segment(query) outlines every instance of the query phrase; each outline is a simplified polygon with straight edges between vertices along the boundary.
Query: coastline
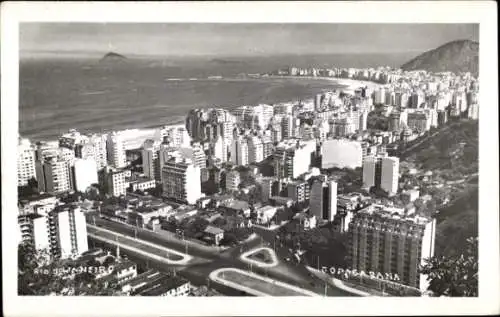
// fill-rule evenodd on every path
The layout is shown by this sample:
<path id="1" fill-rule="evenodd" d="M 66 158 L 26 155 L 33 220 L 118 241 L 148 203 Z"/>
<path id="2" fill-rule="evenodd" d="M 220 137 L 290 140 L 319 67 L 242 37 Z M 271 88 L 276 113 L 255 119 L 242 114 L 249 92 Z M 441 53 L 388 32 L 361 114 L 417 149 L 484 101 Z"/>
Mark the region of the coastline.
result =
<path id="1" fill-rule="evenodd" d="M 119 132 L 134 131 L 136 135 L 127 137 L 126 136 L 127 142 L 138 144 L 142 140 L 152 137 L 159 128 L 166 126 L 183 124 L 184 119 L 176 118 L 170 118 L 174 120 L 161 125 L 145 122 L 142 124 L 135 124 L 131 126 L 116 127 L 116 128 L 103 126 L 99 129 L 89 128 L 91 129 L 76 129 L 82 133 L 109 133 L 113 131 Z M 379 87 L 380 84 L 367 81 L 363 81 L 351 79 L 328 77 L 300 76 L 281 76 L 274 75 L 270 76 L 261 76 L 256 78 L 252 77 L 244 78 L 208 78 L 204 80 L 216 81 L 239 80 L 249 80 L 256 79 L 264 81 L 267 79 L 284 79 L 293 81 L 308 80 L 313 80 L 326 81 L 339 86 L 344 86 L 340 89 L 345 92 L 352 92 L 356 89 L 362 86 L 375 87 Z M 35 141 L 44 141 L 48 142 L 55 141 L 59 138 L 52 135 L 52 137 L 27 137 Z M 291 98 L 278 101 L 285 103 L 295 101 Z M 225 107 L 220 107 L 228 110 L 232 110 Z M 189 80 L 189 78 L 185 78 L 181 80 Z M 312 93 L 309 99 L 313 99 Z M 189 110 L 187 110 L 184 116 L 186 115 Z M 19 134 L 24 137 L 20 131 Z M 132 144 L 130 144 L 130 148 L 132 148 Z M 328 90 L 328 87 L 323 90 Z M 181 78 L 175 78 L 178 80 Z"/>
<path id="2" fill-rule="evenodd" d="M 370 81 L 354 79 L 346 78 L 330 77 L 308 76 L 288 76 L 270 75 L 272 76 L 262 77 L 259 78 L 274 78 L 297 79 L 302 79 L 315 80 L 313 79 L 321 80 L 332 81 L 347 88 L 347 90 L 354 90 L 360 87 L 365 86 L 371 89 L 379 88 L 384 85 L 382 84 Z"/>

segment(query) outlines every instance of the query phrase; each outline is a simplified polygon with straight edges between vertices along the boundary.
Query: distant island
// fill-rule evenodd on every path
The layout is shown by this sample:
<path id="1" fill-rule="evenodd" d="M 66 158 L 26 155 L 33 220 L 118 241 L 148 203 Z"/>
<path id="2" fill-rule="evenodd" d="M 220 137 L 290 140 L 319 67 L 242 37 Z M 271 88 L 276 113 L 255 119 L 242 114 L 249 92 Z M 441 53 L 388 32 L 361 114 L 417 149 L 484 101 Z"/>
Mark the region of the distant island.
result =
<path id="1" fill-rule="evenodd" d="M 114 52 L 110 52 L 106 54 L 100 59 L 100 62 L 108 62 L 123 61 L 127 59 L 125 56 Z"/>
<path id="2" fill-rule="evenodd" d="M 445 44 L 436 48 L 423 53 L 401 66 L 401 69 L 408 71 L 415 70 L 424 70 L 432 72 L 441 72 L 450 71 L 456 73 L 465 72 L 469 72 L 476 77 L 478 76 L 479 68 L 479 43 L 471 40 L 456 40 Z"/>

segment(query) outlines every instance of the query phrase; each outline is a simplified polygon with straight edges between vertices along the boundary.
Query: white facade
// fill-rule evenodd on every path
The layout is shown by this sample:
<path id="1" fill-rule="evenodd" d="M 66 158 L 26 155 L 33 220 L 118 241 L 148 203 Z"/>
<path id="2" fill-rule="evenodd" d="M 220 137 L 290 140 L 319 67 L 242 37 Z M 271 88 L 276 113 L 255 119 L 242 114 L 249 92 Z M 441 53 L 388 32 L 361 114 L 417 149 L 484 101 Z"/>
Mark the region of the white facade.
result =
<path id="1" fill-rule="evenodd" d="M 281 125 L 281 135 L 283 139 L 292 138 L 294 135 L 294 117 L 291 115 L 287 115 L 282 118 Z"/>
<path id="2" fill-rule="evenodd" d="M 398 190 L 399 168 L 399 158 L 395 157 L 382 157 L 382 163 L 381 188 L 385 191 L 390 195 L 394 195 Z"/>
<path id="3" fill-rule="evenodd" d="M 107 182 L 108 180 L 108 191 L 112 196 L 117 197 L 121 196 L 126 194 L 126 190 L 129 185 L 127 181 L 126 180 L 126 171 L 112 171 L 106 176 L 108 177 Z"/>
<path id="4" fill-rule="evenodd" d="M 173 156 L 167 161 L 165 163 L 162 170 L 163 188 L 163 192 L 166 197 L 172 198 L 191 204 L 195 204 L 198 199 L 202 197 L 201 190 L 201 175 L 200 168 L 194 165 L 191 160 L 182 158 L 178 156 Z"/>
<path id="5" fill-rule="evenodd" d="M 122 135 L 115 132 L 111 133 L 113 134 L 108 135 L 107 140 L 107 157 L 109 165 L 110 165 L 116 168 L 121 168 L 126 166 L 126 157 L 125 146 Z"/>
<path id="6" fill-rule="evenodd" d="M 338 186 L 336 182 L 334 181 L 329 181 L 328 184 L 328 220 L 332 222 L 334 218 L 337 213 L 337 200 Z"/>
<path id="7" fill-rule="evenodd" d="M 363 187 L 367 189 L 371 188 L 371 187 L 375 186 L 375 170 L 377 162 L 377 158 L 372 156 L 370 157 L 366 157 L 363 163 Z"/>
<path id="8" fill-rule="evenodd" d="M 316 149 L 316 144 L 315 140 L 305 142 L 296 140 L 288 140 L 282 142 L 277 146 L 274 154 L 275 164 L 275 174 L 279 177 L 290 178 L 294 179 L 307 172 L 311 164 L 311 155 Z"/>
<path id="9" fill-rule="evenodd" d="M 50 248 L 50 239 L 48 225 L 48 220 L 45 215 L 32 214 L 23 216 L 18 217 L 19 230 L 21 237 L 21 241 L 25 242 L 30 243 L 35 246 L 36 250 L 44 250 Z"/>
<path id="10" fill-rule="evenodd" d="M 337 183 L 333 181 L 324 182 L 320 180 L 315 180 L 312 185 L 310 195 L 310 214 L 315 216 L 317 220 L 321 220 L 333 221 L 334 217 L 337 212 Z"/>
<path id="11" fill-rule="evenodd" d="M 88 250 L 88 246 L 86 224 L 85 217 L 82 211 L 78 208 L 73 209 L 71 208 L 65 208 L 65 209 L 57 212 L 57 217 L 53 218 L 57 220 L 57 238 L 61 256 L 63 259 L 74 255 L 78 255 Z"/>
<path id="12" fill-rule="evenodd" d="M 374 103 L 377 104 L 383 104 L 386 102 L 385 97 L 386 97 L 385 90 L 384 88 L 380 88 L 374 92 Z"/>
<path id="13" fill-rule="evenodd" d="M 263 150 L 263 144 L 262 139 L 256 136 L 253 136 L 249 138 L 248 143 L 248 162 L 251 163 L 255 163 L 260 162 L 264 159 Z"/>
<path id="14" fill-rule="evenodd" d="M 69 162 L 66 161 L 59 157 L 52 157 L 44 160 L 44 161 L 36 163 L 36 168 L 38 184 L 38 188 L 40 192 L 59 193 L 71 190 L 71 174 Z"/>
<path id="15" fill-rule="evenodd" d="M 335 167 L 340 168 L 351 168 L 353 169 L 362 166 L 362 147 L 361 142 L 341 139 L 337 140 L 328 140 L 324 141 L 321 147 L 322 157 L 322 167 L 323 169 Z"/>
<path id="16" fill-rule="evenodd" d="M 213 154 L 215 158 L 221 160 L 221 162 L 227 162 L 228 156 L 227 146 L 226 143 L 225 138 L 219 136 L 213 145 Z"/>
<path id="17" fill-rule="evenodd" d="M 107 135 L 99 135 L 95 134 L 87 138 L 81 138 L 81 142 L 75 145 L 75 157 L 85 159 L 93 159 L 96 163 L 97 169 L 99 170 L 103 168 L 107 165 L 107 156 L 106 143 Z"/>
<path id="18" fill-rule="evenodd" d="M 141 151 L 143 171 L 144 175 L 150 179 L 160 180 L 160 172 L 159 153 L 161 142 L 155 140 L 149 139 L 144 142 L 143 147 Z"/>
<path id="19" fill-rule="evenodd" d="M 83 192 L 89 187 L 93 184 L 98 183 L 97 166 L 96 162 L 90 158 L 88 159 L 76 159 L 74 165 L 74 170 L 75 190 L 78 191 Z"/>
<path id="20" fill-rule="evenodd" d="M 186 128 L 182 125 L 178 125 L 174 126 L 166 126 L 162 129 L 160 131 L 162 142 L 165 138 L 169 142 L 171 146 L 182 147 L 189 147 L 191 143 L 191 138 Z"/>
<path id="21" fill-rule="evenodd" d="M 233 141 L 231 148 L 231 162 L 237 165 L 247 165 L 249 162 L 249 157 L 248 144 L 247 142 L 244 138 L 240 137 Z"/>
<path id="22" fill-rule="evenodd" d="M 19 139 L 17 151 L 17 173 L 18 177 L 17 184 L 19 186 L 25 186 L 31 178 L 36 178 L 35 165 L 35 154 L 34 149 L 28 139 Z"/>
<path id="23" fill-rule="evenodd" d="M 239 184 L 240 186 L 241 180 L 240 174 L 238 171 L 234 170 L 227 172 L 226 177 L 226 189 L 229 191 L 237 191 L 238 189 Z"/>

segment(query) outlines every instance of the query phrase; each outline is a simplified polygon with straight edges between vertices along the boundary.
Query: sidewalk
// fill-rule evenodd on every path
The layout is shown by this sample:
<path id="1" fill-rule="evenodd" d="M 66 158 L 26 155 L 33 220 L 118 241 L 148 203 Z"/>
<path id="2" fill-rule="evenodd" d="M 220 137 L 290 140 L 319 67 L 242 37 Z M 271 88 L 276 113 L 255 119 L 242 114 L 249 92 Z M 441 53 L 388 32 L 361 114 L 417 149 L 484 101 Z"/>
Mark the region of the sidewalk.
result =
<path id="1" fill-rule="evenodd" d="M 147 257 L 149 257 L 159 261 L 161 261 L 167 264 L 185 265 L 192 259 L 185 256 L 182 260 L 172 260 L 153 254 L 132 246 L 126 244 L 122 241 L 117 241 L 103 237 L 93 233 L 88 232 L 88 236 L 89 236 L 102 241 L 113 244 L 117 244 L 122 248 L 127 249 Z M 170 252 L 172 251 L 167 251 Z"/>
<path id="2" fill-rule="evenodd" d="M 165 251 L 169 253 L 174 254 L 183 258 L 183 260 L 179 260 L 180 263 L 184 260 L 190 261 L 189 260 L 193 257 L 189 255 L 160 245 L 126 235 L 119 233 L 100 227 L 95 226 L 91 224 L 87 224 L 87 226 L 89 226 L 94 229 L 98 232 L 100 231 L 109 233 L 110 234 L 133 241 L 135 241 L 145 245 L 150 246 L 157 249 Z M 103 237 L 102 237 L 104 239 L 108 239 Z"/>

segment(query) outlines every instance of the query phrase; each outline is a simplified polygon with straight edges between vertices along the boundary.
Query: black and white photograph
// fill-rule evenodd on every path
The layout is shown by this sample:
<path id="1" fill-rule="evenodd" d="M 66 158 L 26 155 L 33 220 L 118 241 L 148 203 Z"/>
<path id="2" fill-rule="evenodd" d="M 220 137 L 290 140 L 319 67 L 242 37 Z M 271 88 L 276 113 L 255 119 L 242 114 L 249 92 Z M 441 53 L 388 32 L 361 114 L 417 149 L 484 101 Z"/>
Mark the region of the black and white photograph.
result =
<path id="1" fill-rule="evenodd" d="M 288 315 L 294 315 L 294 301 L 332 301 L 322 314 L 335 314 L 336 300 L 357 300 L 352 308 L 370 300 L 456 298 L 477 299 L 488 295 L 490 312 L 498 311 L 498 178 L 498 104 L 496 39 L 483 36 L 482 21 L 352 21 L 332 20 L 227 22 L 223 19 L 174 21 L 111 19 L 107 20 L 19 20 L 16 29 L 16 77 L 2 76 L 2 187 L 12 194 L 2 194 L 3 229 L 7 228 L 12 260 L 18 259 L 8 272 L 14 284 L 9 293 L 19 301 L 45 298 L 90 300 L 134 302 L 154 298 L 163 303 L 162 314 L 168 314 L 168 303 L 185 297 L 183 306 L 203 296 L 229 307 L 232 300 L 259 298 L 288 299 Z M 4 102 L 5 80 L 16 80 L 15 103 Z M 489 49 L 496 60 L 482 60 L 479 56 Z M 5 139 L 15 148 L 4 149 Z M 489 229 L 481 230 L 480 219 Z"/>

